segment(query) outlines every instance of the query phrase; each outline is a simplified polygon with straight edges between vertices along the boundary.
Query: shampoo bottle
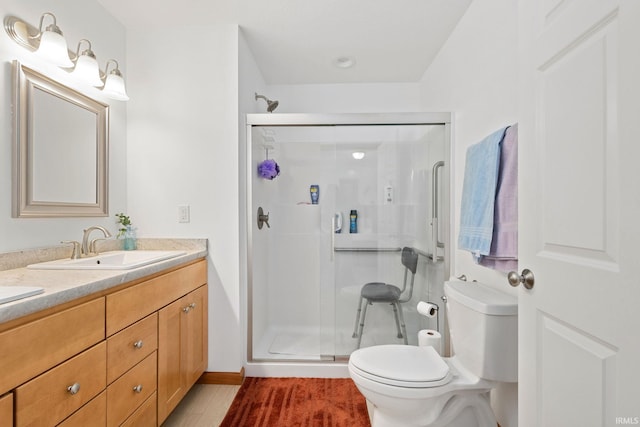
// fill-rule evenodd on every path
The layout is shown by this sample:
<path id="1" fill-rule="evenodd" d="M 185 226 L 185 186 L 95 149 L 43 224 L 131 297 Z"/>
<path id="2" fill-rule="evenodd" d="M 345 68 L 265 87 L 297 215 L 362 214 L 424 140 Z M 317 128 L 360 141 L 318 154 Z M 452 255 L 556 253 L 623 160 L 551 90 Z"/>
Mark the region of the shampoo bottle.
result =
<path id="1" fill-rule="evenodd" d="M 315 205 L 319 203 L 319 185 L 311 185 L 310 188 L 310 193 L 311 203 Z"/>
<path id="2" fill-rule="evenodd" d="M 350 213 L 350 233 L 357 233 L 357 210 L 351 210 Z"/>

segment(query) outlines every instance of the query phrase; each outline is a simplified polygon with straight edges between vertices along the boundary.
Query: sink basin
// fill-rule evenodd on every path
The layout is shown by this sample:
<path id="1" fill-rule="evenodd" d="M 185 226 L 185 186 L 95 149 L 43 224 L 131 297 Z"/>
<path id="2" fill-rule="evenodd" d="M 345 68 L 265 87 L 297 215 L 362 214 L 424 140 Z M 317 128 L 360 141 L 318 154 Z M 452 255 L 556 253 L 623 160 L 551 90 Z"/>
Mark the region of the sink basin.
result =
<path id="1" fill-rule="evenodd" d="M 40 287 L 24 286 L 0 286 L 0 304 L 13 301 L 24 298 L 36 295 L 44 292 L 44 289 Z"/>
<path id="2" fill-rule="evenodd" d="M 28 265 L 27 268 L 34 269 L 76 270 L 124 270 L 136 268 L 184 255 L 185 251 L 138 250 L 137 250 L 133 251 L 116 251 L 106 252 L 96 256 L 78 259 L 64 259 Z"/>

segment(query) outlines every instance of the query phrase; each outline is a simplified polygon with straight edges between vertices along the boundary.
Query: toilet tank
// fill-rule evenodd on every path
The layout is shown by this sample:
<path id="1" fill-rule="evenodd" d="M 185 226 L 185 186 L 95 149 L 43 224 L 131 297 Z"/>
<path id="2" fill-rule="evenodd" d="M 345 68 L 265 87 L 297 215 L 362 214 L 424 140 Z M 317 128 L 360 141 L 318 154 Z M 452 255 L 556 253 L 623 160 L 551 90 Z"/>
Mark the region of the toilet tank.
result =
<path id="1" fill-rule="evenodd" d="M 447 298 L 446 306 L 453 354 L 466 368 L 479 377 L 490 380 L 504 382 L 517 382 L 518 308 L 516 297 L 476 282 L 449 281 L 445 283 L 444 292 Z"/>

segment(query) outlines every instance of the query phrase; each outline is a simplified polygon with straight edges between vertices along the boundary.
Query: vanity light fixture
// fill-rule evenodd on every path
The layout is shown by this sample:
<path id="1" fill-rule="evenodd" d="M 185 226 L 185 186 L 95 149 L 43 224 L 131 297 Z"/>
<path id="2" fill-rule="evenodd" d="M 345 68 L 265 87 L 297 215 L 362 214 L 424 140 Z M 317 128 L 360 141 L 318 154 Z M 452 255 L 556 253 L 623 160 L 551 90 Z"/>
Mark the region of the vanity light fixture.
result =
<path id="1" fill-rule="evenodd" d="M 104 74 L 100 69 L 89 40 L 81 39 L 78 43 L 76 52 L 70 52 L 62 32 L 56 23 L 56 16 L 49 12 L 41 15 L 39 29 L 16 17 L 12 16 L 5 17 L 4 22 L 5 30 L 12 40 L 21 46 L 35 53 L 52 64 L 64 68 L 80 81 L 95 87 L 104 87 L 102 91 L 105 96 L 117 100 L 125 101 L 129 100 L 125 88 L 124 80 L 117 61 L 111 58 L 107 63 Z M 54 21 L 43 29 L 44 21 L 48 17 Z M 109 63 L 114 63 L 116 67 L 109 71 Z M 83 43 L 87 44 L 85 48 L 81 50 Z"/>
<path id="2" fill-rule="evenodd" d="M 14 41 L 23 47 L 35 52 L 40 57 L 55 65 L 62 67 L 72 67 L 73 63 L 70 59 L 66 41 L 61 30 L 57 25 L 56 18 L 52 13 L 46 12 L 41 17 L 38 29 L 17 18 L 10 16 L 5 19 L 5 30 Z M 48 16 L 54 21 L 43 30 L 44 19 Z"/>
<path id="3" fill-rule="evenodd" d="M 124 101 L 130 100 L 126 92 L 125 87 L 124 80 L 120 71 L 118 61 L 111 59 L 107 61 L 105 68 L 105 80 L 102 92 L 107 96 L 113 99 Z M 109 71 L 109 63 L 115 63 L 115 68 Z"/>
<path id="4" fill-rule="evenodd" d="M 75 66 L 71 74 L 79 80 L 96 87 L 100 87 L 103 86 L 103 82 L 100 76 L 100 69 L 95 55 L 91 49 L 91 42 L 86 39 L 81 39 L 78 43 L 75 59 Z M 80 49 L 83 42 L 87 42 L 88 47 L 81 51 Z"/>

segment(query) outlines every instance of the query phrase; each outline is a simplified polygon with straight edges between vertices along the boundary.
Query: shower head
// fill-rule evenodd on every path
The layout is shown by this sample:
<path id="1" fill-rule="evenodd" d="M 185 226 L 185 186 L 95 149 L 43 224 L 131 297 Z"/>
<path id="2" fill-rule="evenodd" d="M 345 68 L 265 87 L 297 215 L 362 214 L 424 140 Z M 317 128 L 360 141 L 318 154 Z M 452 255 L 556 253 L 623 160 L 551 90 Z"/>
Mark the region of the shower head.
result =
<path id="1" fill-rule="evenodd" d="M 278 107 L 279 103 L 277 100 L 273 101 L 270 100 L 265 96 L 255 93 L 255 100 L 257 100 L 260 98 L 264 99 L 267 103 L 267 110 L 270 114 L 271 113 Z"/>

